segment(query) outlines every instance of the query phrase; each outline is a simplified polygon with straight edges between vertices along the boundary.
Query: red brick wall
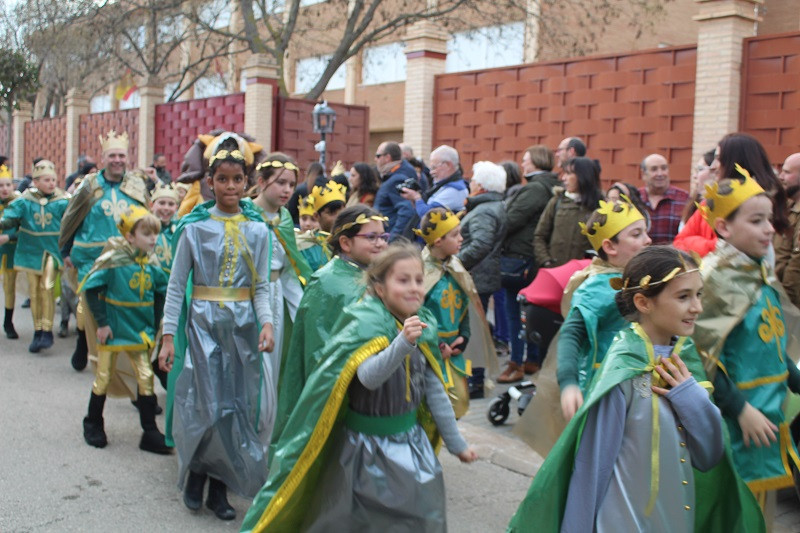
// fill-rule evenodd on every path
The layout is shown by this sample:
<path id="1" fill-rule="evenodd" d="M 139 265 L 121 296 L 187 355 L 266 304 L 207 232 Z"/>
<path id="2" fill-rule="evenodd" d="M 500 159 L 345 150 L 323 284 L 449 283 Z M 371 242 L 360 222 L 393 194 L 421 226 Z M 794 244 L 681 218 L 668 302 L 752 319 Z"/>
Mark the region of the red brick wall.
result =
<path id="1" fill-rule="evenodd" d="M 244 92 L 225 96 L 167 103 L 156 106 L 155 121 L 155 146 L 154 153 L 164 153 L 167 159 L 167 168 L 175 179 L 179 174 L 184 155 L 198 135 L 220 128 L 236 132 L 244 132 Z"/>
<path id="2" fill-rule="evenodd" d="M 319 160 L 319 153 L 314 150 L 314 145 L 322 139 L 319 134 L 312 132 L 312 112 L 315 102 L 308 100 L 285 98 L 280 98 L 278 103 L 277 150 L 284 152 L 296 159 L 301 168 L 306 168 L 308 164 Z M 368 156 L 369 132 L 369 107 L 329 103 L 337 115 L 333 134 L 327 136 L 327 162 L 328 170 L 340 159 L 348 170 L 354 162 L 364 161 L 371 162 L 372 158 Z"/>
<path id="3" fill-rule="evenodd" d="M 755 136 L 765 147 L 773 164 L 781 165 L 787 155 L 800 151 L 800 32 L 745 39 L 744 48 L 742 86 L 742 106 L 740 116 L 740 129 Z"/>
<path id="4" fill-rule="evenodd" d="M 59 181 L 59 186 L 63 186 L 66 177 L 65 166 L 66 148 L 65 144 L 66 134 L 66 116 L 29 121 L 25 125 L 25 150 L 24 159 L 26 167 L 22 169 L 15 169 L 15 176 L 21 177 L 25 174 L 29 174 L 32 170 L 32 162 L 34 158 L 41 157 L 51 160 L 55 165 L 56 171 Z"/>
<path id="5" fill-rule="evenodd" d="M 434 146 L 447 143 L 458 149 L 467 175 L 471 175 L 471 165 L 478 160 L 521 160 L 522 151 L 530 145 L 545 144 L 553 149 L 567 136 L 578 136 L 586 142 L 589 156 L 598 159 L 603 167 L 602 178 L 606 186 L 615 179 L 639 183 L 639 164 L 643 157 L 653 152 L 663 153 L 671 163 L 671 174 L 674 184 L 687 188 L 691 167 L 696 55 L 696 47 L 692 45 L 636 52 L 530 64 L 489 70 L 438 75 L 435 84 Z"/>
<path id="6" fill-rule="evenodd" d="M 79 153 L 89 155 L 98 163 L 98 167 L 102 168 L 101 156 L 102 149 L 98 138 L 101 134 L 104 138 L 112 129 L 118 133 L 127 132 L 129 137 L 128 165 L 130 169 L 135 167 L 138 156 L 138 133 L 139 109 L 131 109 L 81 115 L 80 119 L 79 132 Z"/>

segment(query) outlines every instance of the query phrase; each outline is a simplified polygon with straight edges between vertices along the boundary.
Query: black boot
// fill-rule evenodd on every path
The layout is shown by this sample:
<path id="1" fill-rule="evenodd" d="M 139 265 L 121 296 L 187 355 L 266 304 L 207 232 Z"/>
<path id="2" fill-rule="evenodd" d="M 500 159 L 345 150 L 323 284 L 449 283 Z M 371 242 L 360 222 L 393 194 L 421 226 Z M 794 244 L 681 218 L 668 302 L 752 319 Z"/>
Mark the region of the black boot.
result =
<path id="1" fill-rule="evenodd" d="M 38 353 L 41 348 L 42 337 L 43 331 L 41 330 L 35 330 L 34 336 L 30 345 L 29 346 L 29 353 Z"/>
<path id="2" fill-rule="evenodd" d="M 53 331 L 42 331 L 40 334 L 40 338 L 39 349 L 41 350 L 49 348 L 53 346 L 54 342 Z"/>
<path id="3" fill-rule="evenodd" d="M 29 308 L 30 308 L 31 304 L 30 298 L 27 298 L 21 305 L 21 307 L 26 309 Z"/>
<path id="4" fill-rule="evenodd" d="M 206 501 L 206 507 L 214 512 L 217 517 L 222 520 L 233 520 L 236 516 L 235 510 L 229 503 L 227 499 L 227 487 L 223 482 L 212 477 L 209 480 L 209 486 L 208 497 Z"/>
<path id="5" fill-rule="evenodd" d="M 66 320 L 62 320 L 59 327 L 58 333 L 58 337 L 61 338 L 65 338 L 68 336 L 69 332 L 69 321 L 68 319 Z"/>
<path id="6" fill-rule="evenodd" d="M 152 368 L 155 376 L 159 379 L 159 381 L 164 389 L 166 390 L 168 386 L 168 375 L 169 373 L 161 369 L 158 363 L 158 359 L 156 357 L 151 363 Z"/>
<path id="7" fill-rule="evenodd" d="M 484 368 L 474 367 L 472 370 L 472 376 L 468 379 L 470 399 L 479 399 L 484 398 L 485 394 L 484 390 L 485 370 Z"/>
<path id="8" fill-rule="evenodd" d="M 13 309 L 5 309 L 4 329 L 5 333 L 8 339 L 18 339 L 19 336 L 14 327 L 13 322 Z"/>
<path id="9" fill-rule="evenodd" d="M 156 398 L 155 412 L 156 415 L 160 415 L 164 412 L 163 411 L 162 407 L 157 403 L 157 397 L 153 397 Z M 137 396 L 137 400 L 131 400 L 131 404 L 136 408 L 139 409 L 139 400 Z"/>
<path id="10" fill-rule="evenodd" d="M 202 504 L 204 486 L 207 478 L 206 474 L 201 474 L 190 471 L 184 488 L 184 502 L 187 508 L 194 511 L 199 510 Z"/>
<path id="11" fill-rule="evenodd" d="M 107 438 L 104 429 L 103 411 L 106 395 L 97 395 L 92 393 L 90 399 L 87 418 L 86 416 L 83 421 L 84 431 L 84 438 L 89 445 L 101 448 L 107 446 Z"/>
<path id="12" fill-rule="evenodd" d="M 144 431 L 139 445 L 140 449 L 154 453 L 165 455 L 171 453 L 172 449 L 166 445 L 164 436 L 159 430 L 155 421 L 155 416 L 156 398 L 153 394 L 149 396 L 139 396 L 137 401 L 140 415 L 141 426 Z"/>
<path id="13" fill-rule="evenodd" d="M 71 363 L 73 367 L 76 371 L 82 371 L 86 367 L 88 360 L 88 343 L 87 345 L 85 330 L 77 329 L 77 342 L 75 350 L 72 356 Z"/>

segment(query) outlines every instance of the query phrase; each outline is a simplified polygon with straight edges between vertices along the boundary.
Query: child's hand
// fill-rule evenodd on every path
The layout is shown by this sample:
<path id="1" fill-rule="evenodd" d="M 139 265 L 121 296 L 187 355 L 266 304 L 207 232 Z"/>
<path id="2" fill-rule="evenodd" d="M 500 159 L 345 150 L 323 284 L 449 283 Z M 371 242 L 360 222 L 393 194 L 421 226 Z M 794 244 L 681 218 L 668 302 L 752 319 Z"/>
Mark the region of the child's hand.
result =
<path id="1" fill-rule="evenodd" d="M 416 314 L 406 319 L 404 323 L 402 332 L 410 344 L 416 344 L 417 339 L 421 336 L 424 329 L 428 327 L 426 323 L 422 322 Z"/>
<path id="2" fill-rule="evenodd" d="M 574 416 L 578 409 L 582 406 L 584 399 L 580 388 L 576 385 L 568 385 L 561 393 L 561 405 L 562 411 L 565 421 L 570 421 Z"/>
<path id="3" fill-rule="evenodd" d="M 162 348 L 158 356 L 159 367 L 164 371 L 169 372 L 173 368 L 174 354 L 174 348 L 173 335 L 162 335 Z"/>
<path id="4" fill-rule="evenodd" d="M 443 360 L 446 360 L 450 358 L 453 354 L 450 346 L 446 343 L 443 342 L 439 344 L 439 347 Z"/>
<path id="5" fill-rule="evenodd" d="M 65 266 L 65 267 L 74 269 L 75 267 L 72 261 L 70 256 L 67 256 L 63 258 L 63 262 Z"/>
<path id="6" fill-rule="evenodd" d="M 478 459 L 478 455 L 473 449 L 472 447 L 468 447 L 468 448 L 457 455 L 457 456 L 462 463 L 469 463 L 473 462 Z"/>
<path id="7" fill-rule="evenodd" d="M 109 338 L 113 339 L 113 333 L 109 325 L 97 328 L 96 335 L 99 344 L 104 345 Z"/>
<path id="8" fill-rule="evenodd" d="M 10 238 L 8 235 L 4 234 L 0 234 L 0 245 L 6 244 L 10 239 Z"/>
<path id="9" fill-rule="evenodd" d="M 672 357 L 661 358 L 660 363 L 655 368 L 656 372 L 663 378 L 670 388 L 674 388 L 693 376 L 684 363 L 677 354 L 673 354 Z M 663 396 L 667 394 L 670 390 L 661 387 L 653 386 L 651 388 L 655 393 Z"/>
<path id="10" fill-rule="evenodd" d="M 763 413 L 748 403 L 747 402 L 738 417 L 738 422 L 742 431 L 745 446 L 750 447 L 750 440 L 758 447 L 771 445 L 770 440 L 777 443 L 776 433 L 778 429 Z"/>
<path id="11" fill-rule="evenodd" d="M 259 337 L 259 350 L 266 352 L 271 352 L 274 348 L 274 344 L 273 327 L 271 323 L 265 323 L 261 330 Z"/>
<path id="12" fill-rule="evenodd" d="M 458 336 L 450 345 L 451 351 L 451 355 L 455 356 L 461 354 L 463 349 L 459 348 L 464 342 L 464 338 L 462 336 Z"/>

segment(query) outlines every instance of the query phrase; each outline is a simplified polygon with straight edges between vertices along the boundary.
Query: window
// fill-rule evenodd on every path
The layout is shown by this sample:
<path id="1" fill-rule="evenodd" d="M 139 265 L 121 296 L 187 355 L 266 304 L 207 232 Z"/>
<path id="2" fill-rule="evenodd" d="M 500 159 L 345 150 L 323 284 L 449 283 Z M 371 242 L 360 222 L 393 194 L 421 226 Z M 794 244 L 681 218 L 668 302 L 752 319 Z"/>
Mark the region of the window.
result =
<path id="1" fill-rule="evenodd" d="M 405 81 L 406 77 L 406 68 L 405 43 L 399 42 L 393 43 L 367 48 L 364 53 L 362 71 L 362 80 L 363 84 L 368 85 Z"/>
<path id="2" fill-rule="evenodd" d="M 137 27 L 124 29 L 120 37 L 122 41 L 123 47 L 126 50 L 133 50 L 134 48 L 141 50 L 145 47 L 146 37 L 146 28 L 142 25 Z"/>
<path id="3" fill-rule="evenodd" d="M 111 109 L 111 97 L 107 94 L 103 94 L 92 97 L 90 101 L 90 113 L 96 113 L 110 111 Z"/>
<path id="4" fill-rule="evenodd" d="M 516 22 L 508 24 L 479 28 L 473 30 L 452 34 L 447 44 L 448 53 L 446 61 L 446 72 L 452 72 L 499 67 L 523 63 L 524 33 L 524 22 Z"/>
<path id="5" fill-rule="evenodd" d="M 223 28 L 229 26 L 231 15 L 228 0 L 210 0 L 200 8 L 198 15 L 201 21 L 213 28 Z"/>
<path id="6" fill-rule="evenodd" d="M 311 90 L 321 77 L 331 58 L 330 54 L 322 56 L 311 57 L 298 60 L 296 65 L 295 82 L 295 93 L 305 93 Z M 346 74 L 344 63 L 335 72 L 329 81 L 326 90 L 338 90 L 345 88 Z"/>
<path id="7" fill-rule="evenodd" d="M 312 5 L 326 2 L 328 0 L 301 0 L 300 3 L 300 7 L 306 7 Z"/>
<path id="8" fill-rule="evenodd" d="M 194 98 L 206 98 L 220 96 L 227 94 L 227 87 L 225 81 L 219 76 L 213 76 L 209 77 L 199 78 L 194 85 Z"/>
<path id="9" fill-rule="evenodd" d="M 140 107 L 140 94 L 138 89 L 129 96 L 127 100 L 119 100 L 119 109 L 122 110 L 138 108 Z"/>

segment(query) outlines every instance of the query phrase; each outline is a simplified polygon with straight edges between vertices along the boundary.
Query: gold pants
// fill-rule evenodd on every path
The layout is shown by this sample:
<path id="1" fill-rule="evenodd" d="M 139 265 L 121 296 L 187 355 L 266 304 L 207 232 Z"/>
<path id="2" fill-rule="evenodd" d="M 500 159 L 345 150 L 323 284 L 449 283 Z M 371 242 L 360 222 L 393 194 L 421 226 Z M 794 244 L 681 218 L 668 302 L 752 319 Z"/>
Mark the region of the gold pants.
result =
<path id="1" fill-rule="evenodd" d="M 105 395 L 107 391 L 116 367 L 116 362 L 118 354 L 127 354 L 135 374 L 138 387 L 139 396 L 154 395 L 154 376 L 151 365 L 149 353 L 146 351 L 125 351 L 123 352 L 100 350 L 97 357 L 97 364 L 95 378 L 93 385 L 93 393 L 97 395 Z"/>
<path id="2" fill-rule="evenodd" d="M 79 296 L 78 304 L 76 312 L 76 318 L 77 328 L 85 332 L 89 357 L 98 355 L 97 346 L 97 340 L 96 335 L 97 325 L 85 301 L 85 293 L 82 292 Z"/>
<path id="3" fill-rule="evenodd" d="M 5 269 L 2 271 L 3 279 L 3 288 L 5 299 L 5 309 L 14 309 L 15 305 L 16 283 L 17 271 L 10 269 Z"/>
<path id="4" fill-rule="evenodd" d="M 55 286 L 56 274 L 55 262 L 52 257 L 48 255 L 45 261 L 42 274 L 38 274 L 26 271 L 29 287 L 31 304 L 30 306 L 34 324 L 34 329 L 38 331 L 52 331 L 55 308 L 55 300 L 53 290 Z"/>

